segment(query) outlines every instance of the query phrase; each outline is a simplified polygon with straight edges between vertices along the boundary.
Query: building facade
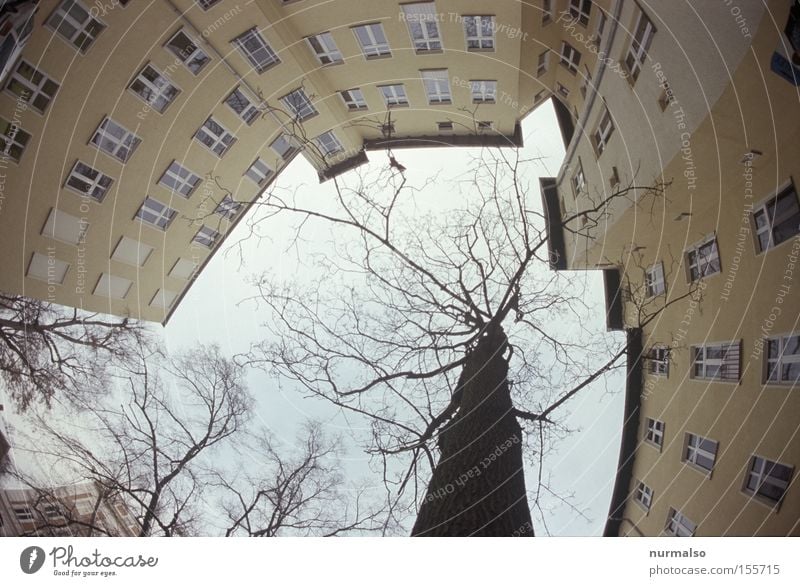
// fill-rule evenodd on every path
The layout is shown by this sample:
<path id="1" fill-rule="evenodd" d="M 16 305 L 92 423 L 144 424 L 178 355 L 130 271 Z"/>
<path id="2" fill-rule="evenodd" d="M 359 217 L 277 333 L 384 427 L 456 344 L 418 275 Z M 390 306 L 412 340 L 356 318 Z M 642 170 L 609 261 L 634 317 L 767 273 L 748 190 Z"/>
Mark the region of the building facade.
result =
<path id="1" fill-rule="evenodd" d="M 621 456 L 606 535 L 800 535 L 800 494 L 796 470 L 800 457 L 797 415 L 800 410 L 800 274 L 797 263 L 800 250 L 800 210 L 796 186 L 800 172 L 800 77 L 796 2 L 694 3 L 691 9 L 673 2 L 616 2 L 606 43 L 558 177 L 542 185 L 549 216 L 553 268 L 605 271 L 610 325 L 628 331 L 629 339 L 641 348 L 641 357 L 630 356 Z"/>

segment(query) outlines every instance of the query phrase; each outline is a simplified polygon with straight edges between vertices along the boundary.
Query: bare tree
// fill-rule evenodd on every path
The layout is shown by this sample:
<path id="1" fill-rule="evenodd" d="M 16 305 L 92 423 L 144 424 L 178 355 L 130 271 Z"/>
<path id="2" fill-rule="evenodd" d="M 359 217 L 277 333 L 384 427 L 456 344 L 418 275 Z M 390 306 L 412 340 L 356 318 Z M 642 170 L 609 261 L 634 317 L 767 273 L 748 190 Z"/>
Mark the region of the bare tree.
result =
<path id="1" fill-rule="evenodd" d="M 227 522 L 225 536 L 273 537 L 282 535 L 331 536 L 350 533 L 363 534 L 375 533 L 384 535 L 392 533 L 397 524 L 388 510 L 387 503 L 378 503 L 368 488 L 347 482 L 342 470 L 341 456 L 343 452 L 341 438 L 327 438 L 319 422 L 309 421 L 302 428 L 295 439 L 298 448 L 289 453 L 277 448 L 275 437 L 262 429 L 245 457 L 241 457 L 234 462 L 240 473 L 229 471 L 216 473 L 217 483 L 222 490 L 221 496 Z"/>
<path id="2" fill-rule="evenodd" d="M 524 174 L 534 161 L 522 159 L 517 151 L 484 151 L 464 185 L 464 204 L 444 214 L 420 214 L 421 198 L 435 196 L 431 185 L 413 187 L 395 164 L 376 172 L 356 173 L 351 183 L 335 179 L 336 201 L 305 200 L 301 194 L 274 189 L 260 200 L 262 222 L 296 220 L 295 242 L 326 238 L 313 255 L 305 250 L 307 264 L 315 269 L 310 283 L 299 276 L 292 281 L 264 274 L 255 281 L 258 291 L 253 299 L 268 310 L 266 339 L 252 349 L 245 361 L 298 384 L 303 391 L 325 398 L 344 411 L 369 418 L 373 425 L 367 448 L 385 463 L 390 456 L 405 456 L 402 475 L 384 475 L 399 499 L 410 490 L 419 509 L 412 535 L 534 535 L 530 506 L 540 509 L 542 477 L 530 503 L 523 476 L 524 450 L 539 464 L 553 437 L 564 431 L 558 420 L 567 401 L 609 373 L 625 366 L 627 343 L 613 341 L 601 331 L 566 331 L 558 326 L 561 316 L 586 317 L 579 277 L 549 271 L 545 217 Z M 568 213 L 560 227 L 590 239 L 600 217 L 625 199 L 633 206 L 663 196 L 664 184 L 628 185 L 596 198 L 588 208 Z M 643 327 L 665 306 L 640 310 L 632 327 Z"/>
<path id="3" fill-rule="evenodd" d="M 0 374 L 18 408 L 24 410 L 34 402 L 41 401 L 48 405 L 56 392 L 69 399 L 86 400 L 89 389 L 102 389 L 108 381 L 113 366 L 124 363 L 146 337 L 146 329 L 134 320 L 87 313 L 39 300 L 0 293 Z"/>
<path id="4" fill-rule="evenodd" d="M 201 346 L 170 358 L 140 355 L 139 368 L 129 371 L 123 378 L 120 392 L 110 395 L 98 404 L 84 403 L 82 416 L 75 412 L 73 424 L 68 426 L 53 421 L 50 412 L 39 414 L 36 420 L 36 435 L 27 446 L 15 446 L 17 453 L 24 452 L 45 462 L 55 462 L 65 477 L 96 483 L 102 498 L 121 498 L 138 519 L 138 535 L 185 535 L 195 533 L 206 514 L 200 503 L 207 484 L 206 476 L 210 450 L 223 448 L 246 423 L 250 415 L 251 398 L 244 384 L 242 370 L 224 357 L 217 346 Z M 23 474 L 28 487 L 41 487 L 43 483 Z M 68 521 L 76 522 L 76 515 L 71 515 Z"/>

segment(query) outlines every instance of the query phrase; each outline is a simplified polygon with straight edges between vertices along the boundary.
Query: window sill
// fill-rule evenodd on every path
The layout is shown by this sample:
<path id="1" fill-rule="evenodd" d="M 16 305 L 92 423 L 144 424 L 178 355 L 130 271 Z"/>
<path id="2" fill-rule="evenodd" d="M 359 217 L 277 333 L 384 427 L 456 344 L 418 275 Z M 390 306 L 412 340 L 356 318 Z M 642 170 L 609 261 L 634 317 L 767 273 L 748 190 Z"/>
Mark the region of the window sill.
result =
<path id="1" fill-rule="evenodd" d="M 693 470 L 698 473 L 705 477 L 706 479 L 710 480 L 712 476 L 713 470 L 708 470 L 702 467 L 687 460 L 682 459 L 681 461 L 684 465 L 684 467 Z"/>
<path id="2" fill-rule="evenodd" d="M 774 513 L 778 513 L 781 506 L 782 501 L 776 502 L 751 492 L 745 489 L 741 489 L 739 493 L 747 498 L 748 502 L 753 502 L 765 508 L 770 509 Z"/>

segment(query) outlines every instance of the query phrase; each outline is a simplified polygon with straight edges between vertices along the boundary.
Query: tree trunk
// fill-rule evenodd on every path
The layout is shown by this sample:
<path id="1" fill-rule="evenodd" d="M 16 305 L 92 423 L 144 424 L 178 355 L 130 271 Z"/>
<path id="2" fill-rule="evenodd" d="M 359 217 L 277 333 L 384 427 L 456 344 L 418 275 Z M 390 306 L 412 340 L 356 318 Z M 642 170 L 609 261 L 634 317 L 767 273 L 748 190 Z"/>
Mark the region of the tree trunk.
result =
<path id="1" fill-rule="evenodd" d="M 455 392 L 461 394 L 460 404 L 456 414 L 442 431 L 439 438 L 440 457 L 412 531 L 412 536 L 530 536 L 534 534 L 524 481 L 520 425 L 514 415 L 507 377 L 509 364 L 503 354 L 507 348 L 505 334 L 499 329 L 495 333 L 483 337 L 469 354 Z"/>

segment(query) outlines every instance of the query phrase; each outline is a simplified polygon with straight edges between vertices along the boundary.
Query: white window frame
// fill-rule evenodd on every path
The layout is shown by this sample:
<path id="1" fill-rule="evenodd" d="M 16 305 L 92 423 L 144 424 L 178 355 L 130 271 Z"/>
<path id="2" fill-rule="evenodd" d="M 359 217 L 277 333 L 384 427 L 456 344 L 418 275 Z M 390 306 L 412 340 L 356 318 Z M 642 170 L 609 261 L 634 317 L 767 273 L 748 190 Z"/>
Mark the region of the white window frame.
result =
<path id="1" fill-rule="evenodd" d="M 150 63 L 147 63 L 128 86 L 128 89 L 134 93 L 137 97 L 150 106 L 159 114 L 163 114 L 182 91 L 174 83 Z M 144 74 L 149 70 L 155 74 L 156 81 L 148 79 Z M 134 88 L 137 83 L 143 85 L 142 92 Z M 158 106 L 161 100 L 162 105 Z"/>
<path id="2" fill-rule="evenodd" d="M 336 44 L 330 31 L 317 34 L 305 38 L 309 47 L 321 65 L 331 65 L 343 63 L 343 57 L 341 52 Z"/>
<path id="3" fill-rule="evenodd" d="M 232 221 L 239 213 L 244 203 L 234 200 L 231 195 L 227 194 L 217 206 L 213 212 L 230 221 Z"/>
<path id="4" fill-rule="evenodd" d="M 221 238 L 221 233 L 203 224 L 192 239 L 192 244 L 198 244 L 212 250 L 217 245 Z"/>
<path id="5" fill-rule="evenodd" d="M 538 77 L 542 75 L 547 72 L 549 64 L 549 60 L 550 50 L 548 49 L 539 54 L 537 62 L 537 67 L 536 76 Z"/>
<path id="6" fill-rule="evenodd" d="M 6 91 L 16 98 L 23 99 L 29 106 L 34 111 L 40 114 L 44 114 L 47 108 L 55 97 L 61 85 L 41 70 L 35 67 L 25 59 L 21 59 L 18 64 L 14 67 L 5 86 Z M 22 94 L 16 92 L 11 86 L 17 83 L 26 92 L 27 98 Z M 24 76 L 19 70 L 26 67 L 30 70 L 32 79 Z M 44 107 L 40 109 L 36 104 L 36 99 L 41 97 L 46 100 Z M 49 83 L 55 85 L 55 89 L 51 93 L 44 88 Z M 37 82 L 35 79 L 38 75 L 40 79 Z"/>
<path id="7" fill-rule="evenodd" d="M 549 24 L 553 19 L 553 4 L 552 0 L 542 0 L 542 22 L 541 20 L 543 26 Z"/>
<path id="8" fill-rule="evenodd" d="M 269 44 L 260 33 L 257 27 L 253 27 L 235 38 L 231 42 L 251 65 L 256 72 L 260 74 L 277 65 L 281 62 L 277 55 Z M 250 41 L 258 44 L 258 47 L 248 47 L 244 44 Z"/>
<path id="9" fill-rule="evenodd" d="M 669 363 L 670 349 L 665 346 L 653 346 L 648 354 L 648 369 L 649 373 L 658 376 L 669 377 Z"/>
<path id="10" fill-rule="evenodd" d="M 1 152 L 6 155 L 14 162 L 19 163 L 24 153 L 25 149 L 29 143 L 32 137 L 30 133 L 2 117 L 0 117 L 0 127 L 5 127 L 3 134 L 0 134 L 0 146 L 2 146 Z M 12 149 L 19 149 L 19 156 L 15 156 L 11 153 Z M 24 137 L 24 142 L 19 139 Z"/>
<path id="11" fill-rule="evenodd" d="M 560 56 L 560 64 L 566 68 L 572 75 L 577 75 L 579 69 L 582 56 L 580 52 L 571 45 L 565 41 L 562 41 Z"/>
<path id="12" fill-rule="evenodd" d="M 384 99 L 387 108 L 408 106 L 409 102 L 405 90 L 403 83 L 399 84 L 391 84 L 378 86 Z"/>
<path id="13" fill-rule="evenodd" d="M 646 425 L 645 434 L 645 441 L 648 443 L 661 449 L 663 446 L 665 431 L 665 423 L 662 421 L 647 417 L 645 421 Z"/>
<path id="14" fill-rule="evenodd" d="M 354 111 L 367 109 L 367 104 L 362 91 L 360 88 L 353 88 L 346 90 L 341 90 L 339 93 L 345 105 L 349 111 Z M 349 99 L 344 95 L 346 94 L 351 98 Z"/>
<path id="15" fill-rule="evenodd" d="M 771 504 L 776 507 L 781 504 L 792 481 L 794 467 L 783 463 L 771 460 L 754 454 L 751 458 L 749 464 L 745 477 L 743 488 L 744 492 L 752 497 Z M 776 466 L 780 466 L 789 470 L 789 479 L 788 481 L 772 476 L 766 472 L 769 466 L 770 472 Z M 778 500 L 773 499 L 772 497 L 759 492 L 764 485 L 768 485 L 780 490 L 782 494 Z M 752 489 L 748 487 L 751 479 L 755 479 L 756 484 L 756 488 Z"/>
<path id="16" fill-rule="evenodd" d="M 288 162 L 298 151 L 298 147 L 294 144 L 290 136 L 283 134 L 270 143 L 270 147 L 284 162 Z M 276 143 L 281 141 L 285 142 L 288 148 L 282 153 L 275 148 Z"/>
<path id="17" fill-rule="evenodd" d="M 333 155 L 343 151 L 344 147 L 336 135 L 331 131 L 326 131 L 314 139 L 321 152 L 325 157 Z"/>
<path id="18" fill-rule="evenodd" d="M 586 28 L 588 26 L 591 15 L 592 0 L 570 0 L 569 9 L 570 15 Z"/>
<path id="19" fill-rule="evenodd" d="M 20 504 L 16 505 L 12 505 L 12 510 L 18 522 L 28 522 L 34 520 L 34 513 L 33 509 L 29 506 L 24 504 Z"/>
<path id="20" fill-rule="evenodd" d="M 610 112 L 606 107 L 603 112 L 599 119 L 597 126 L 593 134 L 595 150 L 596 150 L 599 157 L 604 152 L 608 145 L 609 140 L 613 136 L 615 128 Z"/>
<path id="21" fill-rule="evenodd" d="M 736 341 L 707 344 L 700 346 L 691 346 L 690 350 L 691 354 L 690 374 L 691 378 L 701 380 L 710 380 L 739 383 L 741 375 L 741 340 Z M 712 357 L 711 353 L 722 355 Z M 698 366 L 701 371 L 698 375 Z"/>
<path id="22" fill-rule="evenodd" d="M 568 88 L 559 82 L 556 82 L 556 89 L 557 93 L 563 97 L 565 99 L 569 97 L 570 92 L 569 88 Z"/>
<path id="23" fill-rule="evenodd" d="M 654 35 L 656 31 L 651 21 L 644 12 L 637 5 L 638 15 L 629 47 L 623 62 L 630 75 L 630 79 L 636 81 L 643 67 Z"/>
<path id="24" fill-rule="evenodd" d="M 236 142 L 236 136 L 215 119 L 211 115 L 197 131 L 194 136 L 195 140 L 198 142 L 219 158 L 223 157 Z M 212 141 L 212 145 L 208 145 L 199 138 L 201 135 L 205 135 Z M 220 127 L 222 133 L 218 133 L 207 125 L 212 124 Z M 222 150 L 220 151 L 216 150 L 219 146 Z"/>
<path id="25" fill-rule="evenodd" d="M 164 47 L 181 61 L 184 66 L 194 75 L 198 75 L 212 59 L 206 52 L 202 50 L 192 36 L 187 33 L 185 29 L 179 29 L 167 42 Z M 190 45 L 195 49 L 187 54 L 178 47 L 172 45 L 173 41 L 180 35 L 184 36 Z M 200 59 L 196 67 L 189 66 L 197 59 Z M 200 56 L 204 57 L 205 61 L 201 59 Z"/>
<path id="26" fill-rule="evenodd" d="M 311 100 L 305 92 L 304 88 L 300 87 L 293 90 L 279 99 L 281 102 L 294 117 L 302 122 L 316 116 L 318 112 Z"/>
<path id="27" fill-rule="evenodd" d="M 462 17 L 464 24 L 464 31 L 466 46 L 468 51 L 494 51 L 496 47 L 495 30 L 495 15 L 465 15 Z M 489 19 L 490 36 L 483 35 L 483 23 L 485 19 Z M 469 34 L 469 22 L 474 22 L 476 34 Z M 470 43 L 476 43 L 477 47 L 471 47 Z"/>
<path id="28" fill-rule="evenodd" d="M 685 433 L 682 461 L 695 467 L 708 474 L 712 472 L 715 464 L 719 443 L 715 440 L 689 432 Z M 704 457 L 711 460 L 711 467 L 707 467 L 699 462 L 699 457 Z M 712 452 L 700 445 L 705 442 L 712 442 L 714 447 Z"/>
<path id="29" fill-rule="evenodd" d="M 721 272 L 721 262 L 716 235 L 712 233 L 690 247 L 685 252 L 687 276 L 688 282 L 694 282 L 704 278 Z"/>
<path id="30" fill-rule="evenodd" d="M 666 525 L 664 530 L 665 534 L 680 537 L 692 537 L 696 532 L 697 524 L 692 521 L 681 512 L 671 507 L 670 508 L 667 517 Z"/>
<path id="31" fill-rule="evenodd" d="M 638 481 L 634 495 L 634 499 L 644 510 L 649 511 L 652 504 L 653 490 L 642 481 Z"/>
<path id="32" fill-rule="evenodd" d="M 261 188 L 275 175 L 275 171 L 264 161 L 260 158 L 256 158 L 255 160 L 248 168 L 245 172 L 245 176 Z"/>
<path id="33" fill-rule="evenodd" d="M 659 261 L 648 267 L 645 271 L 645 284 L 646 296 L 650 298 L 665 294 L 666 292 L 665 279 L 663 266 L 663 262 Z"/>
<path id="34" fill-rule="evenodd" d="M 144 224 L 162 231 L 166 231 L 177 215 L 177 210 L 171 208 L 157 199 L 147 196 L 137 211 L 135 217 Z"/>
<path id="35" fill-rule="evenodd" d="M 605 30 L 607 24 L 608 18 L 605 12 L 602 8 L 598 6 L 598 10 L 599 14 L 596 28 L 596 32 L 594 38 L 594 43 L 595 47 L 599 49 L 602 43 Z"/>
<path id="36" fill-rule="evenodd" d="M 586 192 L 586 180 L 582 165 L 580 158 L 579 157 L 577 167 L 572 177 L 572 184 L 574 192 L 576 198 L 582 194 Z"/>
<path id="37" fill-rule="evenodd" d="M 414 49 L 418 53 L 438 52 L 442 50 L 442 39 L 437 20 L 437 14 L 434 2 L 419 2 L 401 5 Z"/>
<path id="38" fill-rule="evenodd" d="M 95 146 L 102 152 L 110 156 L 123 163 L 125 163 L 130 160 L 141 141 L 139 137 L 116 121 L 109 117 L 105 117 L 98 127 L 90 140 L 91 144 Z M 109 150 L 101 145 L 103 139 L 108 140 L 112 144 Z M 110 133 L 111 129 L 122 135 L 120 137 Z"/>
<path id="39" fill-rule="evenodd" d="M 208 10 L 215 5 L 221 1 L 219 0 L 197 0 L 197 4 L 199 5 L 202 10 L 206 11 Z"/>
<path id="40" fill-rule="evenodd" d="M 114 182 L 113 178 L 78 159 L 73 166 L 64 183 L 64 187 L 82 196 L 88 196 L 98 202 L 102 202 L 104 198 L 110 190 Z M 69 183 L 73 179 L 84 183 L 89 187 L 84 191 Z M 103 185 L 103 179 L 108 179 L 108 185 Z M 93 179 L 88 173 L 89 172 L 96 174 Z M 80 165 L 86 169 L 79 169 Z"/>
<path id="41" fill-rule="evenodd" d="M 254 100 L 239 86 L 232 91 L 224 100 L 225 104 L 229 108 L 243 121 L 249 126 L 258 118 L 260 111 Z M 239 112 L 230 102 L 239 103 L 243 102 L 248 102 Z"/>
<path id="42" fill-rule="evenodd" d="M 778 384 L 795 386 L 800 385 L 800 377 L 794 380 L 786 379 L 783 378 L 783 366 L 791 364 L 800 364 L 800 347 L 795 347 L 796 352 L 787 353 L 787 340 L 798 339 L 797 346 L 800 346 L 800 332 L 793 332 L 787 335 L 773 336 L 765 339 L 764 342 L 765 349 L 764 354 L 764 369 L 763 383 L 773 385 Z M 770 356 L 770 346 L 776 343 L 777 349 L 775 358 Z M 776 378 L 769 378 L 773 372 L 777 374 Z"/>
<path id="43" fill-rule="evenodd" d="M 472 99 L 472 103 L 487 103 L 491 104 L 496 102 L 497 92 L 497 80 L 470 80 Z"/>
<path id="44" fill-rule="evenodd" d="M 776 242 L 774 235 L 775 227 L 787 222 L 800 215 L 800 202 L 798 202 L 798 193 L 792 180 L 775 194 L 765 200 L 755 207 L 751 217 L 757 255 L 791 240 L 800 232 L 800 217 L 795 221 L 794 225 L 797 229 L 794 233 L 784 238 L 780 242 Z M 768 209 L 770 205 L 785 197 L 791 199 L 794 205 L 794 209 L 785 211 L 779 216 L 770 217 Z M 758 219 L 761 215 L 766 219 L 760 227 Z M 762 243 L 761 238 L 765 233 L 767 237 L 766 246 Z M 777 204 L 772 207 L 777 209 Z"/>
<path id="45" fill-rule="evenodd" d="M 422 70 L 420 73 L 426 93 L 429 105 L 443 105 L 452 103 L 452 96 L 447 69 L 437 69 L 435 70 Z"/>
<path id="46" fill-rule="evenodd" d="M 186 199 L 190 197 L 202 180 L 200 176 L 176 161 L 174 159 L 168 166 L 158 181 L 160 185 L 174 194 Z M 171 179 L 175 183 L 175 187 L 165 182 L 165 178 Z M 173 166 L 176 167 L 173 171 Z"/>
<path id="47" fill-rule="evenodd" d="M 98 19 L 93 17 L 91 12 L 80 0 L 63 0 L 51 14 L 46 21 L 46 25 L 57 33 L 59 37 L 65 40 L 72 46 L 85 54 L 98 37 L 106 27 L 104 23 Z M 71 8 L 74 3 L 87 14 L 82 21 L 78 21 L 65 7 Z M 65 21 L 75 30 L 70 36 L 65 35 L 60 29 L 59 25 Z M 99 28 L 94 35 L 87 30 L 92 23 L 95 23 Z M 56 19 L 59 23 L 55 23 Z"/>
<path id="48" fill-rule="evenodd" d="M 392 53 L 384 30 L 382 24 L 378 23 L 368 23 L 352 27 L 353 32 L 361 49 L 362 53 L 366 59 L 374 59 L 378 58 L 391 57 Z M 364 32 L 365 39 L 359 36 L 359 32 Z"/>

